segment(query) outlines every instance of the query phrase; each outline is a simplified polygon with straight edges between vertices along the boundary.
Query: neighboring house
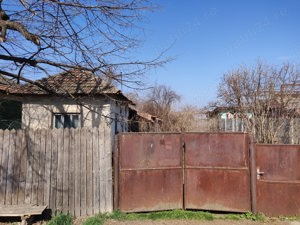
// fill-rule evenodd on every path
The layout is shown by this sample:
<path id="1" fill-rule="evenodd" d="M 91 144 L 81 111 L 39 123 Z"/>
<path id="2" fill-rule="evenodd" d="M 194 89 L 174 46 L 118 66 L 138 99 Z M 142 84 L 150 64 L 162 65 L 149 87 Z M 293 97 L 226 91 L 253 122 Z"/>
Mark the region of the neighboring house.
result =
<path id="1" fill-rule="evenodd" d="M 252 129 L 253 133 L 263 140 L 272 141 L 273 143 L 296 144 L 300 144 L 300 138 L 299 134 L 300 130 L 300 83 L 288 84 L 282 85 L 280 90 L 274 95 L 274 99 L 267 99 L 265 104 L 261 99 L 261 105 L 258 104 L 256 109 L 242 114 L 236 107 L 217 107 L 207 113 L 210 121 L 212 131 L 233 132 L 245 132 L 246 128 L 245 121 L 251 122 L 248 125 L 248 129 Z"/>
<path id="2" fill-rule="evenodd" d="M 132 103 L 120 90 L 90 72 L 77 70 L 73 70 L 68 72 L 64 72 L 54 76 L 35 81 L 44 88 L 31 84 L 20 85 L 19 87 L 6 88 L 2 97 L 8 99 L 17 99 L 22 102 L 22 128 L 44 129 L 67 128 L 92 127 L 100 128 L 103 124 L 109 125 L 112 134 L 120 132 L 124 132 L 128 130 L 128 126 L 127 122 L 129 112 L 128 105 Z"/>
<path id="3" fill-rule="evenodd" d="M 129 124 L 128 131 L 131 132 L 159 132 L 161 131 L 160 127 L 161 129 L 162 120 L 156 116 L 137 110 L 134 106 L 131 105 L 129 108 Z"/>
<path id="4" fill-rule="evenodd" d="M 233 107 L 217 107 L 212 110 L 212 111 L 208 112 L 208 117 L 210 120 L 214 120 L 214 123 L 211 123 L 213 127 L 210 129 L 215 130 L 222 132 L 245 132 L 245 127 L 244 123 L 242 119 L 244 116 Z M 250 118 L 252 117 L 252 113 L 247 113 L 246 117 Z"/>

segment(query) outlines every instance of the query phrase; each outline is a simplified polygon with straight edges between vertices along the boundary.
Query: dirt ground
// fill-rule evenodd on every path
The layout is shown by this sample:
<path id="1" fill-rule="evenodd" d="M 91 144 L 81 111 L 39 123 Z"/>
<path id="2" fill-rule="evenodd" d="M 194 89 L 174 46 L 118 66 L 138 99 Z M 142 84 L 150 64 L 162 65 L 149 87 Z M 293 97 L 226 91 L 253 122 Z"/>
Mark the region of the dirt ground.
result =
<path id="1" fill-rule="evenodd" d="M 294 222 L 286 221 L 272 220 L 264 222 L 258 222 L 247 220 L 241 220 L 237 221 L 233 220 L 220 220 L 206 221 L 186 220 L 171 220 L 151 221 L 121 221 L 109 220 L 103 225 L 261 225 L 265 224 L 276 225 L 300 225 L 300 220 L 299 222 L 293 221 Z"/>
<path id="2" fill-rule="evenodd" d="M 263 222 L 259 222 L 248 220 L 226 220 L 222 219 L 220 220 L 216 219 L 212 221 L 187 220 L 154 220 L 156 221 L 148 220 L 124 221 L 110 220 L 106 221 L 103 225 L 263 225 L 267 224 L 272 225 L 300 225 L 300 221 L 282 221 L 278 219 L 268 219 L 267 221 Z M 1 221 L 0 219 L 0 225 L 12 225 L 21 224 L 17 221 L 19 220 L 11 221 Z M 86 217 L 81 217 L 83 218 L 78 218 L 74 220 L 74 225 L 82 225 L 83 223 L 86 219 Z M 32 224 L 33 225 L 45 225 L 48 223 L 44 221 L 39 221 Z"/>

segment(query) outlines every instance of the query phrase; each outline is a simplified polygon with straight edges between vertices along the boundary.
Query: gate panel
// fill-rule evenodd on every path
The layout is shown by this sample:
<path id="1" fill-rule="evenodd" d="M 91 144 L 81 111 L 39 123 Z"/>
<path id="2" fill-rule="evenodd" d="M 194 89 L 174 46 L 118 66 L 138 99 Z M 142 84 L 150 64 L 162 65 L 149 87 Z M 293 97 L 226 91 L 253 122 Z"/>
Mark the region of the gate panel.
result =
<path id="1" fill-rule="evenodd" d="M 118 136 L 119 140 L 119 206 L 121 211 L 126 212 L 151 211 L 177 209 L 181 209 L 183 204 L 183 192 L 182 181 L 183 177 L 182 164 L 182 143 L 180 134 L 158 134 L 133 133 L 129 134 L 122 134 Z"/>
<path id="2" fill-rule="evenodd" d="M 238 133 L 232 134 L 227 133 L 209 134 L 203 133 L 191 134 L 185 134 L 185 191 L 185 208 L 190 209 L 199 209 L 223 211 L 245 212 L 251 210 L 250 189 L 250 181 L 248 157 L 248 151 L 249 139 L 247 134 Z"/>
<path id="3" fill-rule="evenodd" d="M 289 215 L 300 215 L 300 145 L 256 145 L 256 162 L 258 175 L 257 176 L 257 207 L 258 211 L 270 216 Z"/>

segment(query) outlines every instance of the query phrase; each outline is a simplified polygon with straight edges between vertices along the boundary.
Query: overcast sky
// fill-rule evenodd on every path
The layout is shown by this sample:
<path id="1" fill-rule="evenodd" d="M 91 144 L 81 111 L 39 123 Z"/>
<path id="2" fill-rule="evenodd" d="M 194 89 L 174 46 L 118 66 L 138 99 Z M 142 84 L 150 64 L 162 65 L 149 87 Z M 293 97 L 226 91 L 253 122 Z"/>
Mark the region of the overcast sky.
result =
<path id="1" fill-rule="evenodd" d="M 182 96 L 183 104 L 190 104 L 204 106 L 210 101 L 215 100 L 217 88 L 222 75 L 242 64 L 247 65 L 253 65 L 258 60 L 277 65 L 288 61 L 296 64 L 300 63 L 300 1 L 296 0 L 223 0 L 212 0 L 202 1 L 196 0 L 176 1 L 172 0 L 154 1 L 161 7 L 153 13 L 146 13 L 147 19 L 143 24 L 145 43 L 138 54 L 146 58 L 150 58 L 158 54 L 161 50 L 172 46 L 167 55 L 177 58 L 162 68 L 151 71 L 147 74 L 147 83 L 153 83 L 164 84 L 170 87 Z"/>

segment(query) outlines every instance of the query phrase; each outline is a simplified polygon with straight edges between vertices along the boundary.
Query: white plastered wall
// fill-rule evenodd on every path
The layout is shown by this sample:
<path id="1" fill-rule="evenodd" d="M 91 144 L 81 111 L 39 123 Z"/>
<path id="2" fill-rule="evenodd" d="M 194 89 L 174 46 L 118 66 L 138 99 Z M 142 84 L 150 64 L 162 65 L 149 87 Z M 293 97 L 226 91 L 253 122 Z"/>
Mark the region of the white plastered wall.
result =
<path id="1" fill-rule="evenodd" d="M 80 114 L 80 127 L 100 127 L 102 123 L 112 126 L 113 122 L 111 118 L 111 100 L 107 98 L 103 97 L 87 98 L 83 98 L 80 100 L 81 104 L 78 104 L 74 101 L 70 99 L 64 99 L 56 97 L 42 96 L 32 96 L 23 98 L 22 115 L 22 123 L 23 128 L 40 129 L 53 129 L 53 115 L 56 113 L 76 113 Z"/>

